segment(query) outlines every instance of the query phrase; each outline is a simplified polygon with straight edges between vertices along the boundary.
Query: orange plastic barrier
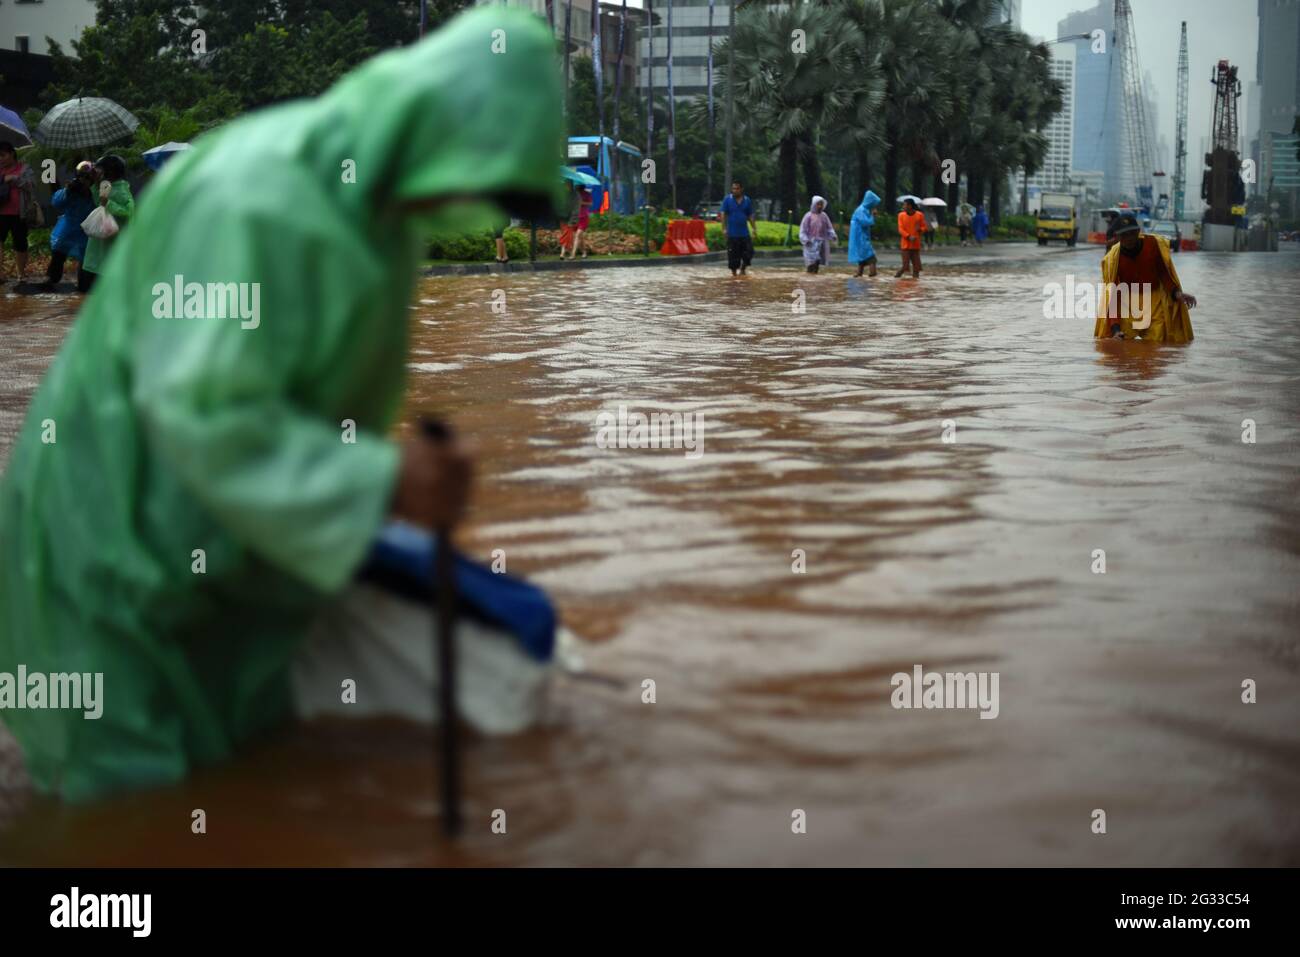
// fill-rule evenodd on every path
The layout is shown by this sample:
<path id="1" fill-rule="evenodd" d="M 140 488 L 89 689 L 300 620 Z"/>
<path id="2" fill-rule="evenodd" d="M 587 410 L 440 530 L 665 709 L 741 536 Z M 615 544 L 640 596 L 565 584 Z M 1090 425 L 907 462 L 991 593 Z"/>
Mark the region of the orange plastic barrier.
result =
<path id="1" fill-rule="evenodd" d="M 705 224 L 703 220 L 670 220 L 665 239 L 660 251 L 661 255 L 689 255 L 709 252 L 705 236 Z"/>

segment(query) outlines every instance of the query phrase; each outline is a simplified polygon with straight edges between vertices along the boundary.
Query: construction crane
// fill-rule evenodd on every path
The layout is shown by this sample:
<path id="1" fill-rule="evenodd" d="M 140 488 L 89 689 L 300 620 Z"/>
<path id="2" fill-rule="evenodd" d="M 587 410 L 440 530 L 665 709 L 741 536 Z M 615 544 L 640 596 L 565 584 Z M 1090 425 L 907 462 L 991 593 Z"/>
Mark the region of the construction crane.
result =
<path id="1" fill-rule="evenodd" d="M 1181 25 L 1181 33 L 1177 72 L 1175 157 L 1175 168 L 1173 184 L 1173 220 L 1178 221 L 1183 220 L 1186 185 L 1187 119 L 1189 67 L 1187 40 L 1187 24 L 1184 20 Z"/>
<path id="2" fill-rule="evenodd" d="M 1130 167 L 1137 205 L 1151 211 L 1154 207 L 1153 175 L 1157 175 L 1153 168 L 1150 133 L 1142 89 L 1142 81 L 1131 8 L 1129 0 L 1115 0 L 1114 10 L 1115 28 L 1115 45 L 1120 57 L 1123 106 Z"/>
<path id="3" fill-rule="evenodd" d="M 1237 69 L 1225 59 L 1220 60 L 1212 72 L 1211 80 L 1216 89 L 1212 136 L 1212 152 L 1204 156 L 1206 168 L 1202 181 L 1202 197 L 1209 205 L 1204 220 L 1205 224 L 1234 225 L 1240 217 L 1232 212 L 1232 206 L 1244 203 L 1245 192 L 1240 173 L 1240 161 L 1238 151 L 1238 123 L 1237 100 L 1241 94 L 1241 84 L 1237 77 Z"/>

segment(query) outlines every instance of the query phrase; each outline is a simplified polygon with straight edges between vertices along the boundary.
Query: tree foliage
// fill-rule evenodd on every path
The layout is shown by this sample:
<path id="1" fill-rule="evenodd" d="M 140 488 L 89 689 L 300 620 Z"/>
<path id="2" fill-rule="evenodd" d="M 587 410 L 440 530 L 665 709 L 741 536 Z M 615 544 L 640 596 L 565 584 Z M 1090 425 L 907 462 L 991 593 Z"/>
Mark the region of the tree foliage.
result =
<path id="1" fill-rule="evenodd" d="M 740 9 L 736 22 L 733 77 L 726 74 L 727 40 L 714 45 L 723 83 L 734 83 L 738 125 L 776 157 L 781 205 L 801 210 L 814 192 L 838 200 L 840 209 L 855 207 L 865 188 L 876 188 L 890 208 L 900 191 L 937 195 L 947 189 L 950 205 L 957 203 L 957 186 L 940 178 L 945 159 L 966 176 L 972 201 L 997 203 L 996 190 L 1010 170 L 1039 168 L 1048 145 L 1041 130 L 1061 107 L 1061 88 L 1051 77 L 1047 49 L 997 19 L 994 0 L 828 0 L 824 3 L 748 4 Z M 827 167 L 845 184 L 845 197 L 828 188 Z M 803 30 L 802 42 L 796 45 L 794 30 Z"/>

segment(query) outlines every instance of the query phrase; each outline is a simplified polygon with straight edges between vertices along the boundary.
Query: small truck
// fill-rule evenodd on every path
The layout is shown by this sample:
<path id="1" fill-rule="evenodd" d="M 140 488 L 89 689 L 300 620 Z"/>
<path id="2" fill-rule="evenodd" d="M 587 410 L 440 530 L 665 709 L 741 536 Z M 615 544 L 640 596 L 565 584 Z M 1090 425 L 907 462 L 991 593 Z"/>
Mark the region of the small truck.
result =
<path id="1" fill-rule="evenodd" d="M 1076 244 L 1078 231 L 1076 198 L 1073 194 L 1058 192 L 1042 192 L 1040 200 L 1040 205 L 1036 221 L 1036 233 L 1038 244 L 1042 246 L 1055 239 L 1065 241 L 1070 247 Z"/>

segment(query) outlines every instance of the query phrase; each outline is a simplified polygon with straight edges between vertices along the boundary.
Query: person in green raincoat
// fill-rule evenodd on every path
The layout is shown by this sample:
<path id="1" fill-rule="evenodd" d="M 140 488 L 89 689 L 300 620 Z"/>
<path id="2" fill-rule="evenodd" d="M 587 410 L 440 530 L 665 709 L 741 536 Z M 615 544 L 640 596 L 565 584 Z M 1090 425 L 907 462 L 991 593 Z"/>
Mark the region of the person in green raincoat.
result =
<path id="1" fill-rule="evenodd" d="M 562 155 L 562 102 L 552 36 L 535 15 L 493 6 L 469 11 L 424 42 L 372 58 L 320 97 L 254 112 L 201 139 L 159 173 L 36 393 L 0 488 L 0 673 L 102 673 L 102 713 L 17 707 L 0 692 L 0 718 L 17 738 L 36 789 L 74 800 L 179 780 L 195 766 L 227 759 L 239 744 L 299 713 L 302 693 L 340 702 L 340 671 L 316 668 L 330 688 L 294 670 L 322 609 L 347 590 L 379 530 L 393 515 L 432 529 L 455 521 L 468 495 L 469 462 L 454 446 L 389 439 L 403 397 L 409 303 L 423 241 L 436 223 L 484 226 L 476 211 L 533 217 L 557 206 L 556 156 Z M 432 654 L 430 616 L 411 659 L 381 653 L 356 665 L 396 682 Z M 408 692 L 410 710 L 433 711 L 427 685 Z M 345 671 L 365 703 L 366 675 Z M 368 616 L 368 627 L 382 632 L 385 616 Z"/>
<path id="2" fill-rule="evenodd" d="M 134 215 L 135 203 L 126 175 L 125 163 L 120 157 L 110 154 L 99 159 L 93 168 L 98 181 L 95 194 L 99 202 L 117 222 L 120 230 L 125 228 Z M 87 241 L 85 257 L 78 271 L 78 291 L 89 292 L 101 270 L 104 259 L 110 246 L 117 242 L 118 236 L 103 239 L 92 236 Z"/>

